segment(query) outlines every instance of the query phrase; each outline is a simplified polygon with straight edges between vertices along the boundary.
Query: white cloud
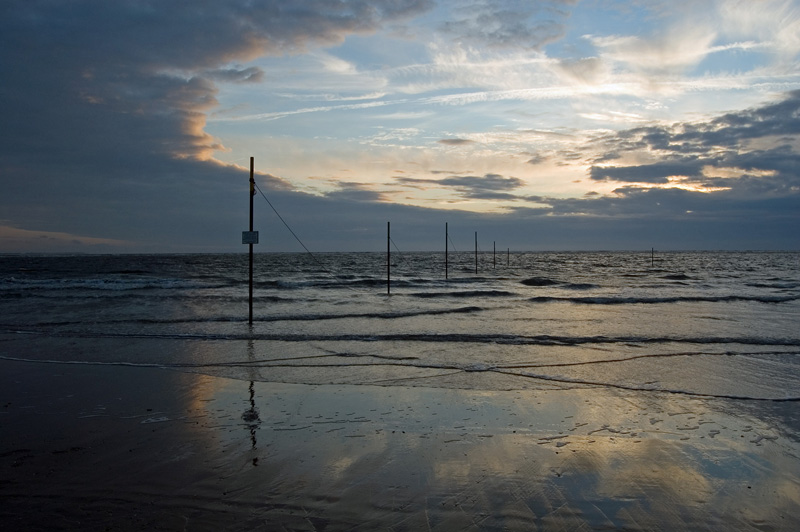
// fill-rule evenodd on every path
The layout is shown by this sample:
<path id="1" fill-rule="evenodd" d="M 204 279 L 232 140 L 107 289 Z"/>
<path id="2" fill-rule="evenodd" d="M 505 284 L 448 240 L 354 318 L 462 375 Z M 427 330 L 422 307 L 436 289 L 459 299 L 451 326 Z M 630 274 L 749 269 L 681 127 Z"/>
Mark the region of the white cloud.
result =
<path id="1" fill-rule="evenodd" d="M 620 63 L 625 67 L 651 75 L 671 75 L 681 73 L 703 60 L 711 51 L 716 34 L 707 27 L 686 25 L 679 28 L 673 28 L 664 34 L 647 39 L 634 36 L 597 36 L 592 38 L 592 42 L 600 51 L 601 55 L 605 60 Z"/>
<path id="2" fill-rule="evenodd" d="M 725 33 L 734 37 L 743 37 L 749 39 L 757 39 L 763 43 L 767 43 L 781 61 L 793 60 L 800 51 L 800 9 L 795 1 L 789 0 L 720 0 L 718 9 L 723 22 L 722 27 Z"/>
<path id="3" fill-rule="evenodd" d="M 275 120 L 288 117 L 294 115 L 335 111 L 337 110 L 342 111 L 363 109 L 393 105 L 397 105 L 404 102 L 400 101 L 372 101 L 363 103 L 309 107 L 291 110 L 262 113 L 223 118 L 224 117 L 216 118 L 215 121 L 232 121 Z"/>
<path id="4" fill-rule="evenodd" d="M 316 50 L 311 55 L 318 60 L 323 69 L 326 71 L 341 75 L 350 75 L 357 74 L 357 69 L 353 63 L 340 58 L 320 50 Z"/>
<path id="5" fill-rule="evenodd" d="M 644 123 L 650 121 L 639 114 L 610 111 L 608 112 L 586 113 L 580 113 L 580 116 L 591 120 L 624 124 Z"/>

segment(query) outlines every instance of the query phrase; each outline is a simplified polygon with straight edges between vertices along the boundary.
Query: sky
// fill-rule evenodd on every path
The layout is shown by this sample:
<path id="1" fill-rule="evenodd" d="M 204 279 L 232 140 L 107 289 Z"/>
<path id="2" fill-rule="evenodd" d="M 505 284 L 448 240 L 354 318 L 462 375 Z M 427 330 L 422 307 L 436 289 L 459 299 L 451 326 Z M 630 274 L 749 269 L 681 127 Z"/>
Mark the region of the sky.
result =
<path id="1" fill-rule="evenodd" d="M 800 0 L 225 0 L 3 0 L 0 13 L 0 253 L 246 252 L 241 233 L 249 228 L 249 157 L 255 166 L 254 228 L 261 234 L 256 251 L 385 251 L 388 221 L 397 251 L 443 251 L 447 223 L 452 251 L 472 249 L 477 231 L 480 250 L 800 250 Z"/>

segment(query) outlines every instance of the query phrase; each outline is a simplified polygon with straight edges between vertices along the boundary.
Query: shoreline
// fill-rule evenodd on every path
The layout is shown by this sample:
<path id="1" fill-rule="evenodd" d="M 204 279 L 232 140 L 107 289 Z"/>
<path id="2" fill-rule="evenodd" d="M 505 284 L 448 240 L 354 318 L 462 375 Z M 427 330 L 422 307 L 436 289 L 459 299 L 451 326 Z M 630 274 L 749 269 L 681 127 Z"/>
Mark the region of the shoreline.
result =
<path id="1" fill-rule="evenodd" d="M 139 530 L 144 529 L 241 530 L 462 529 L 600 528 L 653 529 L 800 529 L 800 420 L 789 404 L 741 402 L 592 388 L 538 391 L 494 391 L 342 385 L 308 385 L 242 381 L 147 367 L 54 364 L 0 360 L 0 495 L 3 499 L 0 520 L 17 529 Z"/>

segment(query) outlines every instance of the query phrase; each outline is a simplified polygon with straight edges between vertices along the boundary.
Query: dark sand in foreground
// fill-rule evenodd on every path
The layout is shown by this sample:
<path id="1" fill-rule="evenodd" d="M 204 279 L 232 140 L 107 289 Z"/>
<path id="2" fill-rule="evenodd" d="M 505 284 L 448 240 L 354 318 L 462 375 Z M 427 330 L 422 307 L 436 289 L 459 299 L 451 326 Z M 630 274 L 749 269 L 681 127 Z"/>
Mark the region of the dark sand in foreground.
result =
<path id="1" fill-rule="evenodd" d="M 240 381 L 147 368 L 28 363 L 0 360 L 0 528 L 7 530 L 573 530 L 602 529 L 659 530 L 800 530 L 800 423 L 797 403 L 744 402 L 600 389 L 556 391 L 497 392 L 362 386 L 318 386 L 254 383 Z"/>

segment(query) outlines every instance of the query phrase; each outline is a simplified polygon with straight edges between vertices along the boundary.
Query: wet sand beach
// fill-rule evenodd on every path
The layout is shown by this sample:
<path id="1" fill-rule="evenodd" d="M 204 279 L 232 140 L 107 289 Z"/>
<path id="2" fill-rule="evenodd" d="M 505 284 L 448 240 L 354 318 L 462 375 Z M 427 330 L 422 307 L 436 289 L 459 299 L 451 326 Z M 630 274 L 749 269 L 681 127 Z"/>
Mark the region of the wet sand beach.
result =
<path id="1" fill-rule="evenodd" d="M 594 529 L 661 530 L 796 530 L 800 525 L 800 421 L 795 402 L 746 402 L 594 388 L 545 391 L 472 391 L 399 387 L 302 385 L 250 382 L 150 368 L 3 361 L 0 379 L 0 517 L 4 530 L 565 530 Z"/>

